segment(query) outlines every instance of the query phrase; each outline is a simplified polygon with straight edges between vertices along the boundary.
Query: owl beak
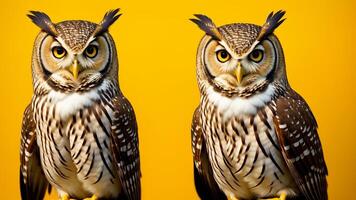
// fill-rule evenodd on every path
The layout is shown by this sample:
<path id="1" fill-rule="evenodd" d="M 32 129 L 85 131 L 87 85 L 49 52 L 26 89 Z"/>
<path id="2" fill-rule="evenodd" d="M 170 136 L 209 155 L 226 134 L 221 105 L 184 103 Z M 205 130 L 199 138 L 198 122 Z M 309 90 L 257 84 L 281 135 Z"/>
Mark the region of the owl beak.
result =
<path id="1" fill-rule="evenodd" d="M 235 74 L 238 84 L 240 84 L 244 75 L 244 71 L 241 65 L 241 62 L 238 62 L 237 69 L 236 67 Z"/>
<path id="2" fill-rule="evenodd" d="M 69 68 L 69 70 L 72 74 L 75 80 L 79 77 L 78 76 L 80 69 L 80 65 L 78 65 L 78 61 L 75 59 L 73 63 Z"/>

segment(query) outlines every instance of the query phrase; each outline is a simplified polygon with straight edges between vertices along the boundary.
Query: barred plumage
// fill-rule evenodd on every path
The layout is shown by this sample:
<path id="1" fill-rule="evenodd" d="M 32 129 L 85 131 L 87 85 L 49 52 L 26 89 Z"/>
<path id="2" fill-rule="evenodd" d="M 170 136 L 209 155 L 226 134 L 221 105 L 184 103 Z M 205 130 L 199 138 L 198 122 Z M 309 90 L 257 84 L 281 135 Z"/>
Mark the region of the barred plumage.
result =
<path id="1" fill-rule="evenodd" d="M 194 114 L 192 125 L 192 144 L 194 163 L 196 188 L 201 199 L 244 199 L 271 198 L 279 196 L 284 200 L 286 196 L 312 200 L 327 200 L 327 184 L 326 180 L 327 170 L 324 160 L 320 141 L 317 132 L 317 124 L 310 109 L 304 100 L 289 86 L 285 72 L 285 64 L 282 48 L 277 38 L 272 31 L 282 23 L 283 11 L 279 11 L 275 14 L 270 14 L 267 19 L 266 24 L 262 27 L 250 24 L 233 24 L 217 27 L 223 39 L 217 39 L 208 32 L 199 45 L 197 59 L 197 74 L 199 87 L 201 95 L 200 104 Z M 225 60 L 221 55 L 228 55 Z M 224 54 L 218 53 L 224 50 Z"/>
<path id="2" fill-rule="evenodd" d="M 52 23 L 47 15 L 36 16 L 37 11 L 32 13 L 37 25 L 50 24 L 55 28 L 56 35 L 49 33 L 42 27 L 43 31 L 37 37 L 34 50 L 32 63 L 34 95 L 24 114 L 21 144 L 21 163 L 20 178 L 22 199 L 43 199 L 46 189 L 52 186 L 57 189 L 60 198 L 64 200 L 69 198 L 82 199 L 90 197 L 102 199 L 124 200 L 137 200 L 141 199 L 140 174 L 140 167 L 137 128 L 135 115 L 131 105 L 121 92 L 117 81 L 118 63 L 114 41 L 107 31 L 109 26 L 118 18 L 117 9 L 104 16 L 104 22 L 99 25 L 85 21 L 66 21 L 56 24 Z M 57 59 L 61 52 L 65 52 L 63 57 Z M 59 52 L 54 48 L 62 48 Z M 95 55 L 90 52 L 97 51 Z M 43 24 L 40 20 L 46 20 Z"/>

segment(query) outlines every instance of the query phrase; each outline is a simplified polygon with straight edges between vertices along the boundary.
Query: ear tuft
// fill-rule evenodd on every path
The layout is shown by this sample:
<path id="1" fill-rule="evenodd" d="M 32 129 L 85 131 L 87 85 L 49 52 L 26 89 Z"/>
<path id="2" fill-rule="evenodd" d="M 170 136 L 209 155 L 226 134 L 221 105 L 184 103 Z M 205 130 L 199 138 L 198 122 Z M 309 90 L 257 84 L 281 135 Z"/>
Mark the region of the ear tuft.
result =
<path id="1" fill-rule="evenodd" d="M 94 34 L 95 36 L 100 35 L 108 31 L 109 27 L 123 14 L 116 14 L 118 13 L 120 9 L 118 7 L 117 9 L 108 11 L 104 16 L 102 21 L 98 24 L 98 26 L 94 32 Z"/>
<path id="2" fill-rule="evenodd" d="M 257 38 L 257 41 L 262 41 L 264 38 L 273 33 L 273 32 L 279 25 L 283 23 L 285 19 L 281 19 L 284 15 L 286 12 L 282 10 L 280 10 L 275 13 L 275 14 L 272 12 L 269 14 L 264 25 L 263 25 Z"/>
<path id="3" fill-rule="evenodd" d="M 30 11 L 30 14 L 27 14 L 27 15 L 32 21 L 35 24 L 39 27 L 44 31 L 54 36 L 57 36 L 58 34 L 56 30 L 54 25 L 48 15 L 42 12 L 36 11 Z"/>
<path id="4" fill-rule="evenodd" d="M 202 30 L 208 35 L 209 35 L 218 40 L 222 40 L 222 37 L 220 33 L 215 25 L 212 20 L 208 17 L 204 15 L 200 14 L 193 15 L 199 19 L 189 19 L 193 22 L 198 25 L 198 27 Z"/>

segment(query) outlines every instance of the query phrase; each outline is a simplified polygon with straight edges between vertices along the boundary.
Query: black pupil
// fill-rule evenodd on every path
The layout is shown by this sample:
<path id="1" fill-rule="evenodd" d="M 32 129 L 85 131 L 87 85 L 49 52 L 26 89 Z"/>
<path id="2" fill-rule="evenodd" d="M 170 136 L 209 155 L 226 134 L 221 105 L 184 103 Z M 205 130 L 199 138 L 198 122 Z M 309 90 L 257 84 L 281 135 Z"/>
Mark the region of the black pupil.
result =
<path id="1" fill-rule="evenodd" d="M 252 53 L 252 58 L 257 59 L 260 55 L 261 52 L 258 50 L 254 51 Z"/>
<path id="2" fill-rule="evenodd" d="M 57 47 L 56 50 L 58 55 L 62 55 L 64 53 L 64 49 L 60 47 Z"/>
<path id="3" fill-rule="evenodd" d="M 220 54 L 223 59 L 227 58 L 228 57 L 228 53 L 225 51 L 221 51 Z"/>
<path id="4" fill-rule="evenodd" d="M 89 54 L 93 54 L 94 52 L 94 47 L 93 46 L 89 46 L 87 49 L 87 53 Z"/>

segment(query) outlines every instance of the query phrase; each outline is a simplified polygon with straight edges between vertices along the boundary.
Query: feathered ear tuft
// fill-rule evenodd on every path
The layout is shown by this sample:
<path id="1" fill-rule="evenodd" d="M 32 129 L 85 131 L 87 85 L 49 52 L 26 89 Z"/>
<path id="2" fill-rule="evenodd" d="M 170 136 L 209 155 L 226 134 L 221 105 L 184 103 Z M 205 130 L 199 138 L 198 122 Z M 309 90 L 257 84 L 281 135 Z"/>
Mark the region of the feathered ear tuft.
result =
<path id="1" fill-rule="evenodd" d="M 49 17 L 49 16 L 42 12 L 36 11 L 30 11 L 30 14 L 27 14 L 27 15 L 32 21 L 35 24 L 39 27 L 44 31 L 54 36 L 57 36 L 58 34 L 56 30 L 54 25 Z"/>
<path id="2" fill-rule="evenodd" d="M 266 37 L 272 33 L 280 24 L 282 24 L 285 19 L 285 18 L 281 20 L 281 19 L 284 15 L 286 12 L 282 10 L 280 10 L 275 13 L 275 14 L 272 12 L 269 14 L 264 25 L 263 25 L 257 38 L 257 41 L 261 41 Z"/>
<path id="3" fill-rule="evenodd" d="M 212 20 L 208 17 L 204 15 L 198 14 L 193 15 L 199 19 L 189 19 L 193 22 L 198 25 L 198 27 L 202 30 L 208 35 L 209 35 L 218 40 L 222 40 L 222 37 L 220 33 L 215 25 Z"/>
<path id="4" fill-rule="evenodd" d="M 103 34 L 103 33 L 108 31 L 109 27 L 123 14 L 116 14 L 118 13 L 120 9 L 118 7 L 117 9 L 108 11 L 104 16 L 102 21 L 98 24 L 98 26 L 95 31 L 94 34 L 94 36 L 97 36 Z"/>

